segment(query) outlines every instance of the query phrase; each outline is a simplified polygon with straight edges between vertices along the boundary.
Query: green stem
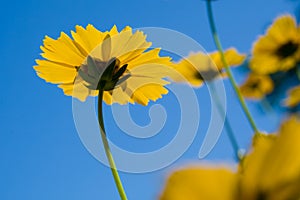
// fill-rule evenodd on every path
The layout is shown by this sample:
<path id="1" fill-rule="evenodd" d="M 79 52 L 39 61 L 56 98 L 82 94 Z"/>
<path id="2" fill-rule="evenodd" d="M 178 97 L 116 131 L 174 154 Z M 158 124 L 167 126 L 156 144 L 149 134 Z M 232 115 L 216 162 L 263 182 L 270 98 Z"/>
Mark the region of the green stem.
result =
<path id="1" fill-rule="evenodd" d="M 102 104 L 103 94 L 103 90 L 99 90 L 98 101 L 98 121 L 99 123 L 102 140 L 107 158 L 109 162 L 110 167 L 114 180 L 120 196 L 121 200 L 127 200 L 126 194 L 125 192 L 120 178 L 110 149 L 106 135 L 103 118 Z"/>
<path id="2" fill-rule="evenodd" d="M 221 56 L 221 60 L 225 68 L 227 74 L 229 78 L 231 84 L 237 96 L 241 106 L 252 128 L 255 133 L 259 133 L 259 131 L 255 123 L 253 118 L 250 113 L 248 108 L 242 95 L 240 92 L 232 73 L 226 61 L 222 47 L 217 32 L 214 21 L 211 3 L 211 0 L 207 0 L 207 9 L 210 26 L 215 44 Z"/>
<path id="3" fill-rule="evenodd" d="M 298 79 L 300 80 L 300 64 L 298 64 L 296 71 Z"/>
<path id="4" fill-rule="evenodd" d="M 239 161 L 241 158 L 239 152 L 240 149 L 237 141 L 233 132 L 233 130 L 227 117 L 225 112 L 224 108 L 220 102 L 220 100 L 219 96 L 216 91 L 217 91 L 215 86 L 214 83 L 208 83 L 208 85 L 211 89 L 211 93 L 218 110 L 221 117 L 225 119 L 224 125 L 226 130 L 226 132 L 228 136 L 232 146 L 234 150 L 235 158 Z"/>

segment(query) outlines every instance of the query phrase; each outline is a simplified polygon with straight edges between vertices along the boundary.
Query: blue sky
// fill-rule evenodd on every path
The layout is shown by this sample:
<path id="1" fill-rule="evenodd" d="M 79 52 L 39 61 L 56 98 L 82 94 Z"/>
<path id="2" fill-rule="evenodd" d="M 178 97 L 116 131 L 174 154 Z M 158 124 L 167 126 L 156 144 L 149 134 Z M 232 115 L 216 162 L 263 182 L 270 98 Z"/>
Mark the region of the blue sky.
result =
<path id="1" fill-rule="evenodd" d="M 176 30 L 185 34 L 198 41 L 206 50 L 211 51 L 216 50 L 210 34 L 204 1 L 189 0 L 183 1 L 178 0 L 126 1 L 100 1 L 90 0 L 42 1 L 32 0 L 24 1 L 16 0 L 2 3 L 1 10 L 1 35 L 0 39 L 2 64 L 0 106 L 1 110 L 0 115 L 1 122 L 0 131 L 0 199 L 7 200 L 29 199 L 58 200 L 73 199 L 71 200 L 118 199 L 118 195 L 109 169 L 96 160 L 85 148 L 79 138 L 74 124 L 72 112 L 72 98 L 63 95 L 62 91 L 55 86 L 47 83 L 37 77 L 32 67 L 41 52 L 39 48 L 45 35 L 55 38 L 63 31 L 69 34 L 77 24 L 85 26 L 90 23 L 102 30 L 107 30 L 115 24 L 119 27 L 129 25 L 135 28 L 142 27 L 162 27 Z M 296 3 L 288 0 L 247 0 L 243 1 L 223 0 L 213 2 L 218 31 L 224 47 L 235 46 L 239 51 L 249 53 L 252 43 L 276 17 L 283 13 L 295 13 Z M 176 163 L 168 168 L 154 172 L 143 174 L 120 173 L 130 200 L 141 199 L 146 200 L 155 199 L 163 186 L 163 182 L 168 172 L 173 168 L 197 158 L 198 151 L 204 136 L 202 132 L 207 126 L 209 119 L 209 98 L 207 89 L 203 88 L 196 90 L 200 102 L 201 118 L 199 133 L 191 147 Z M 170 94 L 156 103 L 162 104 L 168 112 L 168 118 L 166 126 L 161 134 L 167 133 L 163 139 L 153 138 L 145 142 L 122 135 L 112 118 L 109 107 L 105 107 L 108 134 L 112 133 L 111 140 L 126 149 L 138 152 L 153 150 L 163 145 L 175 130 L 178 121 L 179 111 L 174 95 Z M 243 147 L 247 146 L 252 133 L 227 81 L 225 81 L 227 93 L 228 116 L 234 127 L 238 140 Z M 216 160 L 233 161 L 232 150 L 224 132 L 215 147 L 206 160 Z M 255 104 L 250 102 L 250 108 L 261 130 L 273 131 L 276 127 L 276 123 L 267 123 L 270 117 L 265 115 Z M 149 124 L 148 107 L 136 106 L 130 106 L 133 119 L 140 125 Z M 242 80 L 242 76 L 236 71 L 237 80 Z"/>

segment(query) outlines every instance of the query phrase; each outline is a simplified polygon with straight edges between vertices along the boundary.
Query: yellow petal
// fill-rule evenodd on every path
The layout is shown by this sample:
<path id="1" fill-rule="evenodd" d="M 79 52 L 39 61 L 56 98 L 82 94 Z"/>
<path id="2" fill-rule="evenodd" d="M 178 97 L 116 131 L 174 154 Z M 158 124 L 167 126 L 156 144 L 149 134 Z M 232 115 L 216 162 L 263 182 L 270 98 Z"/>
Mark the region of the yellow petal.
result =
<path id="1" fill-rule="evenodd" d="M 267 30 L 265 35 L 259 37 L 257 41 L 254 44 L 252 50 L 252 58 L 249 63 L 249 67 L 256 73 L 261 74 L 271 74 L 280 71 L 286 71 L 294 67 L 300 59 L 300 30 L 296 24 L 296 20 L 292 16 L 288 15 L 284 15 L 277 18 L 273 23 Z"/>
<path id="2" fill-rule="evenodd" d="M 114 25 L 111 29 L 108 34 L 112 36 L 117 35 L 119 33 L 116 25 Z"/>
<path id="3" fill-rule="evenodd" d="M 77 74 L 77 70 L 71 66 L 60 64 L 45 60 L 36 60 L 37 66 L 34 66 L 34 68 L 37 72 L 37 75 L 41 78 L 48 82 L 56 84 L 65 83 L 71 83 L 74 81 Z"/>
<path id="4" fill-rule="evenodd" d="M 255 73 L 250 73 L 247 78 L 245 82 L 240 86 L 240 90 L 243 96 L 244 96 L 247 98 L 256 100 L 264 98 L 267 95 L 271 93 L 274 89 L 274 84 L 272 80 L 269 76 L 254 74 Z"/>
<path id="5" fill-rule="evenodd" d="M 247 55 L 238 53 L 236 49 L 234 48 L 230 48 L 226 50 L 225 50 L 224 54 L 226 61 L 229 66 L 238 66 L 242 64 L 245 60 Z M 225 67 L 223 64 L 220 53 L 217 51 L 209 54 L 215 64 L 219 70 L 225 69 L 223 68 Z"/>
<path id="6" fill-rule="evenodd" d="M 290 39 L 295 40 L 295 39 L 298 40 L 298 35 L 297 26 L 295 18 L 290 15 L 284 15 L 275 19 L 273 23 L 269 28 L 267 31 L 267 35 L 270 37 L 271 37 L 279 43 L 284 43 Z"/>
<path id="7" fill-rule="evenodd" d="M 124 39 L 126 41 L 127 39 L 127 43 L 121 48 L 119 48 L 119 44 L 115 43 L 113 43 L 112 50 L 113 48 L 112 52 L 118 52 L 116 56 L 121 62 L 122 63 L 128 63 L 144 52 L 147 49 L 151 46 L 151 43 L 146 41 L 146 35 L 142 32 L 138 31 L 133 34 L 132 34 L 128 36 L 130 37 L 126 38 L 127 35 L 125 31 L 114 37 L 119 37 L 121 38 L 116 38 L 116 40 Z"/>
<path id="8" fill-rule="evenodd" d="M 90 90 L 85 86 L 83 81 L 77 78 L 75 81 L 75 83 L 69 84 L 62 84 L 58 86 L 59 88 L 63 89 L 65 95 L 69 96 L 73 96 L 73 97 L 78 99 L 81 101 L 85 101 L 88 96 L 96 96 L 98 95 L 98 91 L 94 90 Z"/>
<path id="9" fill-rule="evenodd" d="M 132 97 L 133 100 L 142 105 L 147 105 L 150 99 L 151 100 L 155 101 L 160 98 L 161 98 L 163 94 L 167 94 L 167 91 L 163 86 L 170 83 L 166 81 L 159 78 L 139 77 L 131 77 L 133 78 L 129 78 L 126 82 L 126 88 L 125 92 L 126 92 L 128 96 Z"/>
<path id="10" fill-rule="evenodd" d="M 134 102 L 132 98 L 125 92 L 123 90 L 122 86 L 115 88 L 112 92 L 111 96 L 112 96 L 111 102 L 113 103 L 117 103 L 121 105 L 127 104 L 128 103 L 132 103 Z"/>
<path id="11" fill-rule="evenodd" d="M 159 84 L 147 84 L 149 85 L 145 85 L 137 89 L 133 92 L 132 99 L 138 103 L 145 106 L 148 105 L 149 100 L 155 101 L 160 98 L 162 98 L 162 95 L 169 93 L 167 92 L 169 91 Z"/>
<path id="12" fill-rule="evenodd" d="M 287 99 L 285 101 L 285 105 L 289 107 L 295 107 L 299 105 L 300 103 L 300 86 L 297 86 L 293 88 L 288 91 L 288 95 L 289 95 Z"/>
<path id="13" fill-rule="evenodd" d="M 182 170 L 174 171 L 168 179 L 163 192 L 161 195 L 160 200 L 234 200 L 237 193 L 237 177 L 230 169 L 226 168 L 200 167 L 187 168 Z"/>
<path id="14" fill-rule="evenodd" d="M 279 131 L 278 139 L 277 139 L 268 153 L 264 164 L 264 168 L 267 169 L 261 178 L 261 181 L 264 187 L 269 188 L 275 188 L 279 185 L 284 183 L 288 183 L 294 180 L 298 181 L 298 185 L 300 185 L 300 158 L 299 154 L 300 150 L 300 121 L 296 116 L 292 116 L 288 121 L 284 122 Z"/>
<path id="15" fill-rule="evenodd" d="M 106 35 L 107 34 L 105 34 L 98 30 L 93 26 L 89 24 L 85 29 L 81 26 L 76 25 L 76 32 L 72 31 L 72 36 L 77 43 L 84 49 L 87 54 L 88 54 L 95 49 L 94 48 L 98 46 L 103 40 Z"/>
<path id="16" fill-rule="evenodd" d="M 243 194 L 242 199 L 256 199 L 259 197 L 263 197 L 266 199 L 284 200 L 289 199 L 300 199 L 300 158 L 298 155 L 300 151 L 300 122 L 296 116 L 292 117 L 282 125 L 277 136 L 267 137 L 261 137 L 260 139 L 256 139 L 256 143 L 252 152 L 246 158 L 243 165 L 242 190 L 241 190 Z"/>
<path id="17" fill-rule="evenodd" d="M 110 93 L 111 92 L 105 91 L 103 94 L 103 100 L 106 104 L 111 105 L 113 103 L 112 96 Z"/>
<path id="18" fill-rule="evenodd" d="M 261 135 L 257 135 L 254 139 L 254 146 L 250 154 L 245 157 L 242 163 L 241 170 L 240 193 L 240 199 L 250 200 L 259 199 L 261 187 L 259 184 L 261 174 L 266 170 L 269 170 L 263 167 L 264 162 L 265 164 L 265 160 L 274 142 L 275 138 L 273 135 L 267 135 L 259 134 Z"/>
<path id="19" fill-rule="evenodd" d="M 160 57 L 159 54 L 160 49 L 154 49 L 140 55 L 133 60 L 128 63 L 128 68 L 130 73 L 134 76 L 136 75 L 139 76 L 156 77 L 156 78 L 161 77 L 165 77 L 169 75 L 173 69 L 169 66 L 171 66 L 170 57 Z"/>
<path id="20" fill-rule="evenodd" d="M 43 57 L 51 61 L 69 65 L 74 66 L 80 66 L 84 60 L 85 58 L 78 49 L 74 43 L 65 33 L 61 33 L 61 36 L 56 40 L 53 39 L 49 37 L 45 37 L 44 42 L 44 46 L 41 47 L 44 53 L 41 54 Z"/>

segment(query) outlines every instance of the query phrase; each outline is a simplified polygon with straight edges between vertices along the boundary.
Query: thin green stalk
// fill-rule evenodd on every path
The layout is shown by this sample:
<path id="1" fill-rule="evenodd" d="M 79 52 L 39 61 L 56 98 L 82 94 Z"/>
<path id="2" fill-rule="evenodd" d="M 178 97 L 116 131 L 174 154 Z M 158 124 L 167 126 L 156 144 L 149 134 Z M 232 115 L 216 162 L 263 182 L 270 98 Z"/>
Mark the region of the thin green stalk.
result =
<path id="1" fill-rule="evenodd" d="M 298 64 L 296 71 L 298 79 L 300 80 L 300 64 Z"/>
<path id="2" fill-rule="evenodd" d="M 228 136 L 234 151 L 235 157 L 238 161 L 241 159 L 239 152 L 240 149 L 237 141 L 233 132 L 233 130 L 227 117 L 225 112 L 224 108 L 220 102 L 220 99 L 218 94 L 217 94 L 215 85 L 212 83 L 208 83 L 208 85 L 211 89 L 211 93 L 214 101 L 217 107 L 218 112 L 219 110 L 219 115 L 223 118 L 225 119 L 224 125 L 226 130 L 226 132 Z"/>
<path id="3" fill-rule="evenodd" d="M 259 133 L 259 131 L 249 110 L 241 93 L 240 92 L 232 73 L 226 61 L 222 47 L 217 32 L 214 21 L 212 9 L 211 0 L 207 0 L 207 9 L 210 26 L 215 44 L 221 56 L 221 60 L 223 64 L 225 67 L 226 72 L 229 78 L 231 84 L 236 94 L 242 108 L 252 128 L 255 133 Z"/>
<path id="4" fill-rule="evenodd" d="M 102 104 L 103 96 L 103 90 L 99 90 L 98 101 L 98 121 L 99 123 L 102 140 L 107 158 L 109 162 L 110 167 L 114 180 L 120 196 L 121 200 L 127 200 L 126 194 L 124 189 L 120 178 L 114 161 L 112 154 L 109 147 L 108 141 L 106 135 L 103 118 Z"/>

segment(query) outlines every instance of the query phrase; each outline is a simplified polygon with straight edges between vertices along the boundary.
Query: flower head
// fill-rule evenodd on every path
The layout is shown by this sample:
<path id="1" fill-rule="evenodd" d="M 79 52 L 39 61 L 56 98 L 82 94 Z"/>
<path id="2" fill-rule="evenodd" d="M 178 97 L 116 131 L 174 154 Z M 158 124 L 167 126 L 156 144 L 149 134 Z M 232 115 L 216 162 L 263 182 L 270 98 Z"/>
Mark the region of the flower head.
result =
<path id="1" fill-rule="evenodd" d="M 161 200 L 182 200 L 186 199 L 195 200 L 201 199 L 206 200 L 258 200 L 262 199 L 267 200 L 275 200 L 300 199 L 300 159 L 299 155 L 300 149 L 300 120 L 294 115 L 280 127 L 278 134 L 262 135 L 255 137 L 254 145 L 250 152 L 240 164 L 239 170 L 235 171 L 228 167 L 209 167 L 199 166 L 176 171 L 169 178 L 161 196 Z"/>
<path id="2" fill-rule="evenodd" d="M 224 167 L 208 166 L 195 166 L 183 169 L 173 172 L 169 178 L 163 192 L 160 197 L 160 200 L 235 200 L 235 194 L 237 191 L 236 185 L 237 183 L 237 179 L 233 171 L 228 167 Z"/>
<path id="3" fill-rule="evenodd" d="M 280 71 L 286 71 L 296 66 L 296 65 L 300 60 L 300 27 L 296 23 L 295 19 L 289 15 L 283 15 L 285 16 L 278 17 L 268 29 L 265 35 L 262 36 L 254 43 L 252 51 L 252 58 L 250 61 L 250 67 L 255 73 L 264 74 L 269 74 L 274 73 Z"/>
<path id="4" fill-rule="evenodd" d="M 300 151 L 300 122 L 296 115 L 291 117 L 291 118 L 283 123 L 277 135 L 269 135 L 256 138 L 255 143 L 251 152 L 245 159 L 241 166 L 241 179 L 240 183 L 241 191 L 241 199 L 256 199 L 260 197 L 262 199 L 280 200 L 293 199 L 300 199 L 300 193 L 299 189 L 300 185 L 300 158 L 298 154 Z"/>
<path id="5" fill-rule="evenodd" d="M 264 97 L 272 92 L 274 88 L 274 84 L 272 80 L 269 76 L 265 75 L 257 75 L 259 74 L 250 73 L 247 78 L 245 82 L 240 86 L 240 90 L 241 92 L 246 98 L 255 99 L 255 100 L 260 99 Z"/>
<path id="6" fill-rule="evenodd" d="M 207 54 L 200 52 L 197 53 L 191 53 L 188 57 L 181 60 L 177 63 L 174 64 L 174 69 L 179 73 L 177 74 L 173 73 L 172 79 L 176 82 L 184 82 L 188 81 L 192 85 L 196 87 L 200 86 L 206 81 L 211 81 L 219 77 L 223 77 L 227 75 L 224 72 L 224 67 L 221 61 L 221 57 L 219 52 L 215 52 Z M 243 63 L 246 57 L 244 54 L 239 54 L 233 47 L 225 51 L 225 57 L 227 61 L 230 66 L 235 66 L 239 65 Z"/>
<path id="7" fill-rule="evenodd" d="M 168 75 L 169 71 L 167 66 L 170 65 L 170 57 L 160 57 L 159 54 L 160 49 L 150 49 L 151 43 L 146 41 L 146 37 L 144 33 L 140 31 L 132 32 L 132 28 L 128 27 L 119 32 L 115 25 L 110 31 L 102 32 L 90 25 L 85 28 L 76 25 L 76 32 L 72 31 L 72 39 L 64 33 L 56 40 L 46 36 L 44 40 L 44 44 L 41 48 L 43 52 L 41 55 L 46 60 L 36 60 L 37 64 L 34 68 L 39 76 L 48 82 L 56 84 L 62 89 L 66 95 L 75 97 L 83 101 L 89 96 L 97 96 L 99 88 L 104 90 L 104 101 L 109 104 L 116 103 L 123 104 L 136 102 L 143 105 L 147 105 L 150 100 L 156 100 L 168 92 L 163 86 L 169 83 L 162 79 Z"/>

